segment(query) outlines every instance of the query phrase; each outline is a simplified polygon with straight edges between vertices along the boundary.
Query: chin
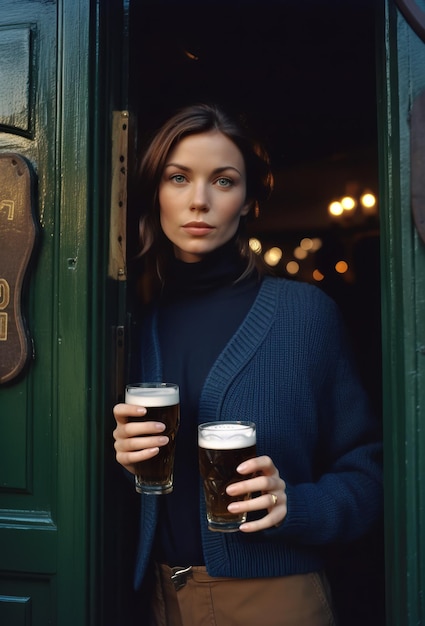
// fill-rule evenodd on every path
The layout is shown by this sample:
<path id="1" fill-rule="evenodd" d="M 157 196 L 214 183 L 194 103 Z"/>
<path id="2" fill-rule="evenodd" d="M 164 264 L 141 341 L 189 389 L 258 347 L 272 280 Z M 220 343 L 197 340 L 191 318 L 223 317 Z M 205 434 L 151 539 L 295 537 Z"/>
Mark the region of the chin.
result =
<path id="1" fill-rule="evenodd" d="M 215 250 L 217 246 L 211 246 L 207 247 L 203 246 L 202 247 L 198 247 L 189 249 L 178 249 L 176 252 L 176 257 L 181 260 L 185 262 L 199 262 L 204 257 Z"/>

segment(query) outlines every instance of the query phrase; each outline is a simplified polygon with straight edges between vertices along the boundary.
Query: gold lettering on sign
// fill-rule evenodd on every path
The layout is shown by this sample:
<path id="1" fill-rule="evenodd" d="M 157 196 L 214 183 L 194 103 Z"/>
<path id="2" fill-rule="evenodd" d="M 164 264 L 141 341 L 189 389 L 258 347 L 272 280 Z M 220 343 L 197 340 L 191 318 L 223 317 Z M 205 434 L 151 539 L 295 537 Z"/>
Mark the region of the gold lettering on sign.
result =
<path id="1" fill-rule="evenodd" d="M 13 200 L 4 200 L 0 201 L 0 211 L 4 209 L 7 209 L 8 213 L 7 214 L 7 219 L 9 220 L 13 220 L 14 218 L 14 214 L 15 204 Z"/>
<path id="2" fill-rule="evenodd" d="M 4 310 L 8 305 L 10 301 L 10 288 L 8 282 L 4 279 L 0 279 L 0 310 Z"/>
<path id="3" fill-rule="evenodd" d="M 8 325 L 8 314 L 4 312 L 0 312 L 0 341 L 7 341 Z"/>
<path id="4" fill-rule="evenodd" d="M 8 313 L 3 311 L 5 310 L 9 304 L 10 300 L 10 287 L 8 283 L 5 279 L 0 279 L 0 341 L 7 341 L 8 329 Z"/>

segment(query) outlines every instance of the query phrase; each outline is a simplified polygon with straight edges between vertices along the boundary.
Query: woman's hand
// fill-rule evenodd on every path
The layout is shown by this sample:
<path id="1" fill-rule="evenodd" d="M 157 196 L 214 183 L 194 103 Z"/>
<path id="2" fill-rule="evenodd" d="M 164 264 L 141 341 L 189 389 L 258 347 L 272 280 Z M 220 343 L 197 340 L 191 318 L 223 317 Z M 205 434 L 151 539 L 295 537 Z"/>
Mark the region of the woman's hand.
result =
<path id="1" fill-rule="evenodd" d="M 136 421 L 143 418 L 146 414 L 146 409 L 147 408 L 123 403 L 115 406 L 113 410 L 117 425 L 113 432 L 113 436 L 115 440 L 114 446 L 116 454 L 116 460 L 126 469 L 132 474 L 136 474 L 136 464 L 151 458 L 158 454 L 160 446 L 167 445 L 169 437 L 159 434 L 165 430 L 165 424 L 160 422 L 150 421 Z"/>
<path id="2" fill-rule="evenodd" d="M 277 526 L 285 519 L 287 511 L 286 485 L 270 457 L 266 456 L 261 456 L 247 460 L 238 467 L 237 471 L 242 475 L 254 474 L 253 478 L 232 484 L 227 487 L 227 493 L 232 496 L 240 496 L 260 492 L 260 495 L 250 499 L 231 503 L 228 507 L 229 512 L 238 513 L 262 510 L 267 510 L 267 514 L 260 519 L 247 522 L 240 526 L 241 532 L 254 532 Z"/>

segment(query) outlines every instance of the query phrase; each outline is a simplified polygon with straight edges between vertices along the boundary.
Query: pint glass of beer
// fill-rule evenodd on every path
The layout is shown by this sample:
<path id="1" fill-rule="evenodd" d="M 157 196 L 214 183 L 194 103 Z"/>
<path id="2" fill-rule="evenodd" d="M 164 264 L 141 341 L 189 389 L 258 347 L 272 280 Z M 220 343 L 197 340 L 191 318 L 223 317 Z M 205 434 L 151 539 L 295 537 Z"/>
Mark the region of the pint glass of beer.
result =
<path id="1" fill-rule="evenodd" d="M 151 382 L 126 385 L 125 403 L 146 407 L 148 413 L 140 418 L 130 418 L 134 421 L 156 421 L 164 423 L 166 428 L 162 434 L 170 437 L 167 445 L 159 448 L 159 453 L 151 459 L 138 463 L 135 482 L 138 493 L 155 494 L 167 494 L 173 490 L 173 474 L 175 450 L 175 441 L 180 419 L 179 400 L 179 386 L 173 383 Z"/>
<path id="2" fill-rule="evenodd" d="M 256 427 L 254 423 L 245 421 L 222 421 L 205 423 L 198 426 L 198 443 L 200 474 L 202 478 L 207 512 L 208 528 L 213 531 L 233 532 L 238 530 L 240 525 L 246 521 L 246 514 L 232 514 L 226 508 L 232 501 L 249 499 L 249 495 L 237 498 L 228 496 L 226 492 L 227 485 L 250 478 L 249 476 L 239 474 L 236 469 L 243 461 L 256 456 Z"/>

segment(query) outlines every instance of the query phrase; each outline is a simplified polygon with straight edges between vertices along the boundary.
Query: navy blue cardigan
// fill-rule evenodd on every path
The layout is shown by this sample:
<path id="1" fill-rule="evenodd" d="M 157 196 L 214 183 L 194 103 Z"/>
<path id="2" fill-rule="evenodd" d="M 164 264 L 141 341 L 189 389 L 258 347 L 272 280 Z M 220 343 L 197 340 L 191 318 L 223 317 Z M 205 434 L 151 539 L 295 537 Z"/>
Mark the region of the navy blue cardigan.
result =
<path id="1" fill-rule="evenodd" d="M 381 444 L 377 435 L 377 424 L 357 374 L 339 311 L 335 303 L 319 289 L 311 285 L 266 276 L 255 301 L 240 327 L 219 356 L 205 381 L 199 405 L 199 421 L 234 419 L 235 414 L 257 423 L 257 455 L 267 454 L 272 458 L 287 486 L 287 516 L 279 527 L 252 534 L 239 533 L 223 534 L 207 530 L 204 497 L 199 489 L 203 551 L 209 575 L 245 578 L 289 575 L 319 570 L 325 565 L 323 549 L 326 544 L 354 540 L 364 534 L 378 520 L 382 507 Z M 158 496 L 141 496 L 140 537 L 136 563 L 135 586 L 140 587 L 152 552 L 158 513 Z M 142 330 L 142 380 L 162 380 L 161 356 L 158 339 L 157 316 L 154 310 Z"/>

